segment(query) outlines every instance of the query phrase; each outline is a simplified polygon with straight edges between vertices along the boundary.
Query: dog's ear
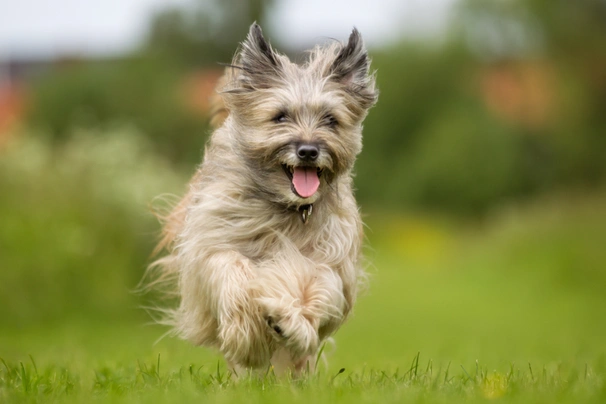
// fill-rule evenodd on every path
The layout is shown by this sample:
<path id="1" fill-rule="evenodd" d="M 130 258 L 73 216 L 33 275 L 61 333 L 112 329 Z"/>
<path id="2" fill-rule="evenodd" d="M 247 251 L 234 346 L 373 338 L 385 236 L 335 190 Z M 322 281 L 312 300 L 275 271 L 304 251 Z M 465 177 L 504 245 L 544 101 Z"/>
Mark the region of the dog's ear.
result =
<path id="1" fill-rule="evenodd" d="M 366 109 L 371 107 L 376 101 L 379 94 L 375 88 L 375 81 L 374 74 L 370 74 L 370 60 L 362 39 L 361 35 L 358 30 L 354 28 L 347 43 L 340 48 L 334 61 L 330 67 L 329 73 L 332 79 L 345 86 L 346 89 L 358 99 L 362 107 Z"/>
<path id="2" fill-rule="evenodd" d="M 237 57 L 237 62 L 242 69 L 242 72 L 250 84 L 257 88 L 264 88 L 270 84 L 269 82 L 271 78 L 275 78 L 279 73 L 281 69 L 281 62 L 279 57 L 274 51 L 269 43 L 263 36 L 262 29 L 257 23 L 253 23 L 250 28 L 247 38 L 242 44 L 241 49 Z"/>

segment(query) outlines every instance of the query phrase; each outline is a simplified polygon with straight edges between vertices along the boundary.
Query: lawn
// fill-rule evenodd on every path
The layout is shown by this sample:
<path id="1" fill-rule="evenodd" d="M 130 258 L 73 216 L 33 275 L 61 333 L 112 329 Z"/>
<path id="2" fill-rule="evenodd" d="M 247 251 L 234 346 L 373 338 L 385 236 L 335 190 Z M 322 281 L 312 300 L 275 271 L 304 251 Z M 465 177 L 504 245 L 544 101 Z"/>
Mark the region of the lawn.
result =
<path id="1" fill-rule="evenodd" d="M 606 196 L 593 194 L 580 197 L 556 196 L 498 210 L 482 219 L 454 219 L 428 214 L 388 214 L 371 211 L 366 215 L 370 280 L 368 290 L 360 297 L 353 316 L 324 349 L 326 361 L 319 365 L 317 373 L 301 380 L 277 379 L 269 372 L 263 377 L 231 377 L 219 355 L 171 337 L 160 338 L 166 330 L 149 322 L 134 296 L 123 298 L 131 303 L 116 315 L 83 310 L 47 321 L 21 321 L 0 327 L 0 402 L 85 402 L 94 401 L 139 402 L 180 402 L 208 400 L 216 402 L 422 402 L 491 401 L 523 403 L 566 402 L 606 402 L 606 247 Z M 128 283 L 111 292 L 129 294 Z"/>

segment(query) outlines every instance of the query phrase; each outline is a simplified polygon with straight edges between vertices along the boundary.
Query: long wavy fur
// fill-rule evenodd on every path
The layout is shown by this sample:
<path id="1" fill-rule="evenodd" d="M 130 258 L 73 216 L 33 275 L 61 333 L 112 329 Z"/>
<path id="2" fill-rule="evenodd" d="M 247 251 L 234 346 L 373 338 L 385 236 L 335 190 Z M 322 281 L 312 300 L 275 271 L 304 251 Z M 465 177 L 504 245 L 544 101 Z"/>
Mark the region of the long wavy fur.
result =
<path id="1" fill-rule="evenodd" d="M 160 214 L 164 227 L 156 253 L 167 252 L 150 266 L 142 284 L 147 289 L 160 290 L 177 299 L 176 306 L 160 309 L 162 323 L 172 326 L 176 334 L 194 343 L 219 349 L 235 370 L 264 368 L 271 364 L 277 369 L 298 371 L 312 367 L 320 347 L 345 321 L 353 308 L 360 283 L 366 277 L 360 261 L 363 228 L 352 188 L 352 171 L 355 158 L 361 150 L 362 121 L 377 98 L 374 76 L 369 70 L 370 62 L 359 32 L 354 29 L 347 43 L 334 42 L 311 50 L 307 63 L 299 66 L 275 51 L 263 36 L 259 25 L 253 24 L 247 37 L 221 80 L 213 102 L 215 130 L 206 148 L 203 162 L 189 184 L 189 191 L 168 214 Z M 296 150 L 299 144 L 313 144 L 320 152 L 313 168 L 318 170 L 321 185 L 312 196 L 301 198 L 294 190 L 286 168 L 302 164 Z M 313 215 L 302 221 L 302 210 L 308 211 L 313 206 Z"/>

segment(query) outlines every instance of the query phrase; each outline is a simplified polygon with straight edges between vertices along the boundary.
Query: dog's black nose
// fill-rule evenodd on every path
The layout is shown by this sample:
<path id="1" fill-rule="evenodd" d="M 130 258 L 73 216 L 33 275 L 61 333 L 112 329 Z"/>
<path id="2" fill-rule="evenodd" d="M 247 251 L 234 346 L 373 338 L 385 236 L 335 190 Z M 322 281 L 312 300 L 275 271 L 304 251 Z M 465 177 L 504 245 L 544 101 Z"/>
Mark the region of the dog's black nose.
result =
<path id="1" fill-rule="evenodd" d="M 298 147 L 296 151 L 297 155 L 301 160 L 310 162 L 315 161 L 318 157 L 319 153 L 319 149 L 315 145 L 309 144 L 303 144 Z"/>

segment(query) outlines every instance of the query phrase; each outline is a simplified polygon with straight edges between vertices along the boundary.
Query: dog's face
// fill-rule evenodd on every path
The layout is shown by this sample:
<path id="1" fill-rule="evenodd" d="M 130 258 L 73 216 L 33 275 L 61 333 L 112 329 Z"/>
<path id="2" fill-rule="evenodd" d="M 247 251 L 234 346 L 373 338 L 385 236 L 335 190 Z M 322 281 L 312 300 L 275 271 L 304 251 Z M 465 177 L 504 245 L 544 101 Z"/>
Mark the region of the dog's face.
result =
<path id="1" fill-rule="evenodd" d="M 246 173 L 265 197 L 288 206 L 298 206 L 313 203 L 334 189 L 331 185 L 337 177 L 350 173 L 357 155 L 361 150 L 361 124 L 369 108 L 376 102 L 377 96 L 373 75 L 369 73 L 369 59 L 358 31 L 354 29 L 347 44 L 334 43 L 311 50 L 309 60 L 303 65 L 294 64 L 285 56 L 276 53 L 263 37 L 259 26 L 254 24 L 235 59 L 228 86 L 222 93 L 230 114 L 228 120 L 235 130 L 233 141 L 236 157 L 243 159 L 248 169 Z"/>

